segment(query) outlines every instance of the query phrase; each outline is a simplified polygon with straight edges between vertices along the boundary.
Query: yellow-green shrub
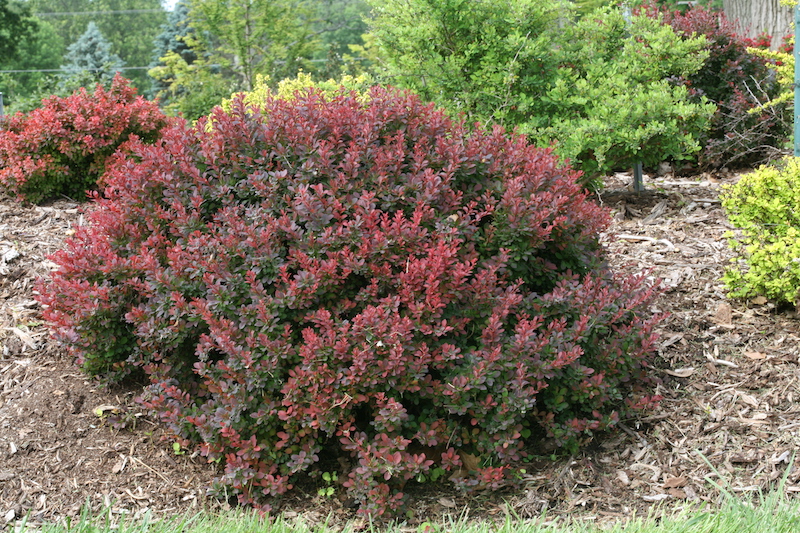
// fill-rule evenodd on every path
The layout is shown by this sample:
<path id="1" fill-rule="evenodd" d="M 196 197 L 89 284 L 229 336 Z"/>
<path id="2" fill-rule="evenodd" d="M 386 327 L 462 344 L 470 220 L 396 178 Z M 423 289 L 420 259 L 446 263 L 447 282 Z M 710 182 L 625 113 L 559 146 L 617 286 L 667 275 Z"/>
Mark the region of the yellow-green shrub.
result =
<path id="1" fill-rule="evenodd" d="M 742 177 L 738 183 L 726 190 L 722 202 L 730 220 L 740 231 L 729 239 L 732 248 L 740 253 L 735 266 L 727 270 L 723 278 L 733 297 L 749 297 L 760 295 L 782 302 L 800 304 L 800 218 L 800 158 L 789 157 L 774 165 L 760 167 L 755 171 Z"/>
<path id="2" fill-rule="evenodd" d="M 234 93 L 230 99 L 224 100 L 221 105 L 226 112 L 230 112 L 233 100 L 239 94 L 243 94 L 245 104 L 249 106 L 261 106 L 268 98 L 293 99 L 297 92 L 312 88 L 319 90 L 327 97 L 331 97 L 343 90 L 348 92 L 353 91 L 365 98 L 370 88 L 375 85 L 375 81 L 368 75 L 362 74 L 357 77 L 346 75 L 339 80 L 314 81 L 311 75 L 300 71 L 297 77 L 284 79 L 277 83 L 277 88 L 273 89 L 271 85 L 271 79 L 267 76 L 258 75 L 252 91 L 241 93 Z"/>

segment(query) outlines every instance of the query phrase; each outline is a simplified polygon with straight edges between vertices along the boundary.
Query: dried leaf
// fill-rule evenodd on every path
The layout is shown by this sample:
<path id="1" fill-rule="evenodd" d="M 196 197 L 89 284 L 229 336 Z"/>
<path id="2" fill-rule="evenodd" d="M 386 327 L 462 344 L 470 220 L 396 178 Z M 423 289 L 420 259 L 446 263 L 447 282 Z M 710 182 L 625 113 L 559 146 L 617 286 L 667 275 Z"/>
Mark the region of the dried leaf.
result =
<path id="1" fill-rule="evenodd" d="M 743 393 L 739 392 L 739 396 L 743 402 L 752 407 L 757 408 L 759 407 L 760 403 L 756 398 L 750 395 Z"/>
<path id="2" fill-rule="evenodd" d="M 31 335 L 24 331 L 16 327 L 7 328 L 17 335 L 27 346 L 33 350 L 37 349 L 37 346 Z"/>
<path id="3" fill-rule="evenodd" d="M 438 501 L 440 505 L 441 505 L 446 508 L 455 508 L 456 504 L 454 500 L 445 497 L 441 497 Z"/>
<path id="4" fill-rule="evenodd" d="M 762 296 L 758 296 L 750 300 L 750 304 L 751 303 L 755 305 L 764 305 L 768 303 L 768 299 L 766 297 Z"/>
<path id="5" fill-rule="evenodd" d="M 467 471 L 474 471 L 478 470 L 479 466 L 479 458 L 475 455 L 460 451 L 459 455 L 462 461 L 463 468 Z"/>
<path id="6" fill-rule="evenodd" d="M 684 338 L 684 337 L 683 333 L 677 333 L 679 334 L 672 335 L 669 339 L 665 341 L 661 344 L 661 348 L 664 349 L 674 344 L 680 340 Z"/>
<path id="7" fill-rule="evenodd" d="M 687 496 L 686 492 L 678 488 L 668 489 L 667 493 L 671 496 L 678 499 L 685 499 L 688 497 Z"/>
<path id="8" fill-rule="evenodd" d="M 689 367 L 687 368 L 681 368 L 673 370 L 666 369 L 662 371 L 671 376 L 682 378 L 686 378 L 691 376 L 695 371 L 695 367 Z"/>
<path id="9" fill-rule="evenodd" d="M 112 473 L 117 474 L 121 472 L 124 468 L 127 462 L 123 459 L 121 458 L 113 465 L 112 469 Z"/>
<path id="10" fill-rule="evenodd" d="M 663 484 L 663 488 L 668 489 L 672 489 L 684 487 L 688 484 L 688 478 L 684 476 L 674 477 L 670 478 Z"/>
<path id="11" fill-rule="evenodd" d="M 763 353 L 759 352 L 751 351 L 746 351 L 745 350 L 744 355 L 750 359 L 755 360 L 762 360 L 767 358 L 767 355 Z"/>
<path id="12" fill-rule="evenodd" d="M 630 484 L 630 480 L 627 474 L 624 470 L 617 470 L 617 476 L 620 481 L 623 485 L 627 486 Z"/>

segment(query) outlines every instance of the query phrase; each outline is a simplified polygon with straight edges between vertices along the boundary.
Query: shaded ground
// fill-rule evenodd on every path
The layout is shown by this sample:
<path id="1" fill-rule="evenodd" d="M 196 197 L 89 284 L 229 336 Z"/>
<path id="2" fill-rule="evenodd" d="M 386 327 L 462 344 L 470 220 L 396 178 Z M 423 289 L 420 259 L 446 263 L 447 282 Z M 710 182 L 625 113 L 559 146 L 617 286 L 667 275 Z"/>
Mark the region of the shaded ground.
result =
<path id="1" fill-rule="evenodd" d="M 668 288 L 653 310 L 672 314 L 662 325 L 659 366 L 663 381 L 661 406 L 570 459 L 528 464 L 521 489 L 501 494 L 486 494 L 467 499 L 458 494 L 424 487 L 414 493 L 410 506 L 410 524 L 464 511 L 484 517 L 502 516 L 510 509 L 522 517 L 538 516 L 544 508 L 552 515 L 604 520 L 640 514 L 657 503 L 666 508 L 702 501 L 717 502 L 720 494 L 706 479 L 722 477 L 736 492 L 746 494 L 774 486 L 787 469 L 800 441 L 800 372 L 798 319 L 793 312 L 779 311 L 765 301 L 727 301 L 719 279 L 730 258 L 723 235 L 730 230 L 718 201 L 720 185 L 735 182 L 736 176 L 663 177 L 647 181 L 648 191 L 638 194 L 625 190 L 631 177 L 621 175 L 609 180 L 601 201 L 614 210 L 616 239 L 607 244 L 614 265 L 631 273 L 651 268 Z M 194 508 L 218 509 L 228 504 L 205 495 L 217 467 L 161 441 L 161 430 L 133 401 L 136 390 L 108 390 L 85 378 L 49 339 L 32 292 L 34 280 L 53 268 L 46 259 L 83 220 L 76 205 L 62 200 L 49 207 L 24 207 L 4 198 L 0 202 L 0 454 L 0 527 L 30 512 L 32 523 L 77 515 L 84 504 L 96 511 L 110 505 L 115 515 L 150 513 L 163 517 Z M 301 515 L 310 523 L 326 519 L 335 524 L 352 517 L 352 511 L 335 496 L 324 498 L 312 484 L 298 487 L 281 508 L 289 516 Z M 118 411 L 137 421 L 134 429 L 114 430 L 107 422 L 107 415 Z M 790 471 L 785 489 L 789 495 L 800 491 L 800 472 Z"/>

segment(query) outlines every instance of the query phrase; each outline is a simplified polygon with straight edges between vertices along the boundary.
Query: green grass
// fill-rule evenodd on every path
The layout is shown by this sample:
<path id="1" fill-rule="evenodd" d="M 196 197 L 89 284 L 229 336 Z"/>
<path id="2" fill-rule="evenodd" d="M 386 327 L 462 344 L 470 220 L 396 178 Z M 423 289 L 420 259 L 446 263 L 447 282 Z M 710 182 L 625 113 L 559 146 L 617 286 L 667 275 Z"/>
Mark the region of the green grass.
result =
<path id="1" fill-rule="evenodd" d="M 386 528 L 374 527 L 365 529 L 369 533 L 613 533 L 788 533 L 800 532 L 800 501 L 788 501 L 778 491 L 762 498 L 754 505 L 744 502 L 725 491 L 724 502 L 716 509 L 697 507 L 662 513 L 662 518 L 636 518 L 614 523 L 597 524 L 579 519 L 568 521 L 563 518 L 544 517 L 534 521 L 522 521 L 510 515 L 501 523 L 481 522 L 465 517 L 446 522 L 428 523 L 413 527 L 405 525 Z M 108 512 L 94 518 L 85 514 L 69 523 L 51 524 L 35 527 L 21 527 L 16 530 L 27 533 L 273 533 L 351 533 L 355 531 L 352 525 L 341 529 L 333 529 L 326 526 L 310 526 L 302 522 L 279 519 L 266 522 L 253 513 L 239 510 L 220 514 L 204 513 L 165 520 L 140 520 L 120 523 Z"/>

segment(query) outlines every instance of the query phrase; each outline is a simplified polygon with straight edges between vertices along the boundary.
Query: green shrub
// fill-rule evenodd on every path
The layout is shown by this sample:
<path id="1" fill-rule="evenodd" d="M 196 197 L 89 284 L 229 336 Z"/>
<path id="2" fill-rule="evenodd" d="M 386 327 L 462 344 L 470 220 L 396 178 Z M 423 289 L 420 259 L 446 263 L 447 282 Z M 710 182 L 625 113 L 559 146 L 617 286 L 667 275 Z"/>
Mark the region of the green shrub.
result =
<path id="1" fill-rule="evenodd" d="M 681 39 L 671 28 L 654 19 L 637 14 L 627 21 L 619 9 L 602 9 L 585 17 L 565 30 L 560 48 L 556 53 L 559 59 L 559 81 L 544 96 L 552 107 L 552 118 L 549 127 L 533 129 L 526 123 L 520 130 L 529 133 L 542 144 L 554 141 L 556 151 L 590 176 L 631 167 L 638 161 L 653 169 L 660 161 L 694 159 L 701 149 L 699 141 L 707 130 L 716 107 L 706 101 L 692 102 L 686 87 L 673 84 L 670 80 L 687 76 L 700 68 L 708 54 L 703 50 L 705 38 Z"/>
<path id="2" fill-rule="evenodd" d="M 561 3 L 551 0 L 368 0 L 373 7 L 371 30 L 386 59 L 385 80 L 390 84 L 410 89 L 426 100 L 435 102 L 449 110 L 453 115 L 464 113 L 469 121 L 495 122 L 510 127 L 531 122 L 538 126 L 548 115 L 540 97 L 553 85 L 557 77 L 557 63 L 553 53 L 554 43 L 558 41 L 559 17 L 566 14 Z"/>
<path id="3" fill-rule="evenodd" d="M 364 512 L 377 516 L 400 508 L 405 484 L 442 475 L 465 489 L 495 489 L 514 480 L 513 466 L 546 436 L 571 449 L 652 402 L 649 364 L 654 348 L 656 318 L 647 310 L 655 293 L 644 276 L 617 276 L 608 269 L 599 236 L 611 219 L 576 182 L 576 172 L 561 164 L 556 156 L 500 129 L 471 131 L 413 95 L 375 87 L 366 97 L 308 91 L 288 99 L 267 98 L 250 108 L 237 96 L 227 114 L 220 108 L 193 128 L 169 127 L 158 144 L 135 146 L 133 156 L 119 159 L 107 175 L 108 187 L 84 226 L 53 259 L 60 267 L 50 282 L 39 285 L 40 299 L 57 334 L 90 371 L 114 376 L 141 369 L 152 381 L 142 403 L 157 412 L 182 447 L 195 442 L 203 455 L 226 465 L 220 482 L 246 502 L 260 504 L 289 490 L 299 474 L 315 470 L 322 458 L 344 457 L 351 466 L 342 486 Z"/>
<path id="4" fill-rule="evenodd" d="M 586 182 L 596 175 L 631 166 L 639 160 L 651 168 L 665 160 L 694 159 L 701 148 L 698 140 L 705 134 L 716 108 L 706 101 L 690 102 L 688 89 L 670 82 L 696 72 L 707 56 L 704 37 L 682 38 L 661 21 L 638 15 L 625 19 L 620 9 L 602 9 L 571 23 L 566 2 L 531 0 L 468 1 L 464 0 L 375 0 L 374 33 L 387 56 L 387 81 L 410 89 L 448 109 L 453 116 L 463 112 L 469 120 L 499 124 L 522 133 L 541 146 L 553 144 L 556 152 L 586 173 Z"/>
<path id="5" fill-rule="evenodd" d="M 745 298 L 762 295 L 780 302 L 785 302 L 796 305 L 800 302 L 800 158 L 789 157 L 774 165 L 761 167 L 755 171 L 742 177 L 740 181 L 725 192 L 722 203 L 732 224 L 739 228 L 739 232 L 730 238 L 730 244 L 741 256 L 734 267 L 727 270 L 723 278 L 730 291 L 730 296 Z"/>

